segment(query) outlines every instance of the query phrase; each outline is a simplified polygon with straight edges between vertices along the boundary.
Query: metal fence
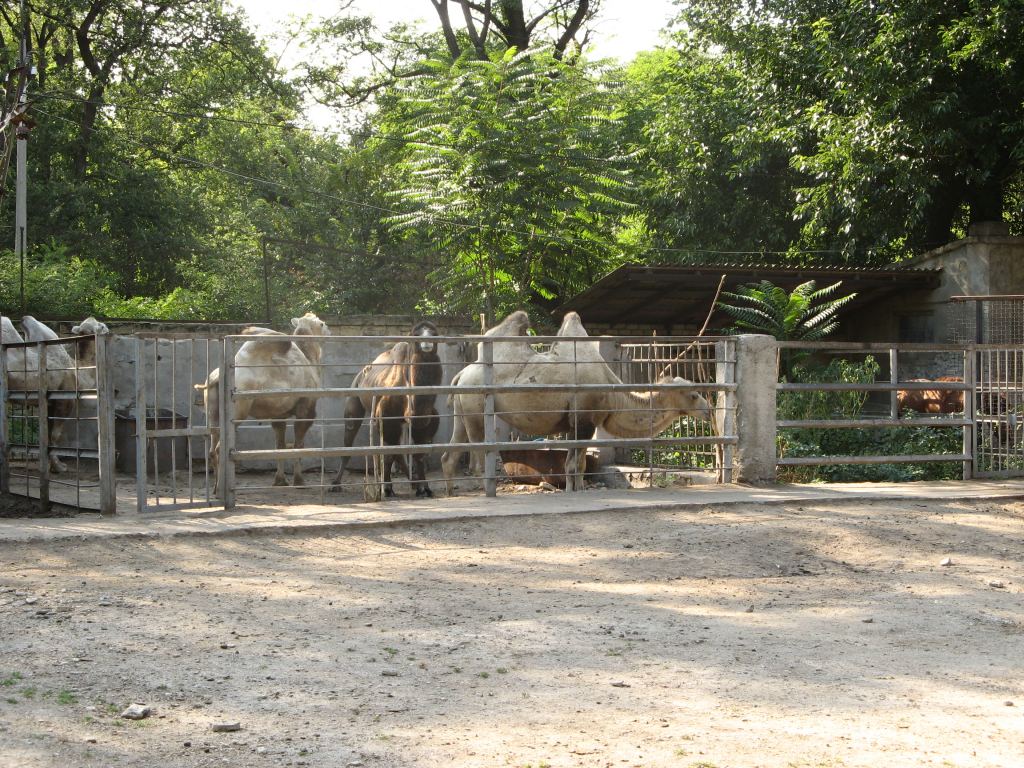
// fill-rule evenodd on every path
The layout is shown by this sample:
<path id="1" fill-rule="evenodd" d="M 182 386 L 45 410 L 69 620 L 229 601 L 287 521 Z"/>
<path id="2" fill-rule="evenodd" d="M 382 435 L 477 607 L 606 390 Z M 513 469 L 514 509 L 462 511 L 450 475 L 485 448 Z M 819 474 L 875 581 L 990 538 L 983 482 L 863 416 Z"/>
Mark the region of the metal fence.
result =
<path id="1" fill-rule="evenodd" d="M 825 361 L 838 359 L 848 363 L 851 357 L 880 356 L 879 370 L 888 380 L 782 381 L 777 386 L 783 418 L 778 420 L 777 426 L 783 438 L 777 464 L 781 467 L 948 462 L 961 462 L 964 480 L 972 476 L 975 451 L 975 351 L 973 347 L 956 345 L 822 342 L 779 342 L 780 360 L 793 354 L 818 356 L 818 371 L 824 370 Z M 789 430 L 877 430 L 895 428 L 961 429 L 961 452 L 836 455 L 785 455 L 785 436 Z M 901 358 L 920 355 L 944 356 L 943 366 L 951 356 L 959 361 L 959 376 L 945 381 L 900 378 Z M 944 413 L 936 409 L 937 415 L 907 415 L 900 412 L 900 393 L 931 393 L 935 392 L 961 393 L 959 405 Z M 826 393 L 846 393 L 856 396 L 843 403 L 821 397 Z M 817 401 L 792 402 L 796 397 L 818 396 Z M 806 411 L 795 418 L 785 418 L 786 411 Z"/>
<path id="2" fill-rule="evenodd" d="M 223 351 L 223 339 L 201 334 L 144 332 L 126 340 L 131 346 L 134 369 L 133 380 L 126 381 L 135 396 L 117 411 L 118 444 L 117 469 L 134 477 L 136 506 L 139 512 L 211 506 L 216 501 L 208 445 L 211 433 L 196 385 L 204 385 L 210 373 L 220 367 Z"/>
<path id="3" fill-rule="evenodd" d="M 238 376 L 254 374 L 235 362 L 236 352 L 251 336 L 226 336 L 224 359 L 233 362 L 223 368 L 219 401 L 224 429 L 220 441 L 221 500 L 226 508 L 235 505 L 238 494 L 279 490 L 280 486 L 239 482 L 239 468 L 250 462 L 306 462 L 305 470 L 313 469 L 317 481 L 301 480 L 323 500 L 340 487 L 378 497 L 383 483 L 380 457 L 423 455 L 428 458 L 463 452 L 483 454 L 483 488 L 488 495 L 496 494 L 499 461 L 510 465 L 524 451 L 568 452 L 602 447 L 643 451 L 649 472 L 656 452 L 670 447 L 686 455 L 717 448 L 720 458 L 714 469 L 726 483 L 730 480 L 735 433 L 735 374 L 731 340 L 667 338 L 653 345 L 649 339 L 596 337 L 433 337 L 438 347 L 453 350 L 479 348 L 480 383 L 452 385 L 452 378 L 466 363 L 449 353 L 439 385 L 423 386 L 353 387 L 350 382 L 363 363 L 371 361 L 382 343 L 419 342 L 420 337 L 400 336 L 373 337 L 329 336 L 316 338 L 324 349 L 344 344 L 358 364 L 318 363 L 320 384 L 312 387 L 235 387 Z M 470 398 L 484 427 L 481 439 L 448 442 L 455 416 L 443 411 L 439 430 L 428 442 L 390 446 L 379 440 L 387 418 L 407 419 L 407 415 L 368 417 L 363 444 L 345 445 L 340 433 L 349 420 L 339 414 L 342 402 L 354 397 L 373 403 L 392 396 L 430 398 L 447 407 L 449 398 Z M 312 398 L 318 401 L 317 430 L 301 447 L 239 448 L 239 441 L 246 422 L 236 417 L 242 402 L 268 401 L 273 398 Z M 700 392 L 711 395 L 706 427 L 680 426 L 677 409 L 668 419 L 663 406 Z M 661 363 L 679 370 L 699 363 L 705 365 L 704 381 L 659 380 L 652 375 Z M 527 361 L 506 359 L 509 346 L 526 344 L 537 357 Z M 670 352 L 696 343 L 701 350 L 700 360 L 675 359 Z M 354 476 L 336 477 L 336 468 L 342 459 L 357 459 Z M 599 421 L 615 428 L 593 439 L 586 428 Z M 604 376 L 616 367 L 632 369 L 626 380 Z M 572 473 L 556 466 L 549 474 L 567 482 Z M 457 484 L 469 483 L 470 475 L 460 472 L 447 478 Z M 541 422 L 559 426 L 531 432 L 530 425 Z M 665 467 L 663 477 L 688 467 L 687 461 L 673 468 Z M 273 339 L 310 342 L 309 336 L 288 336 Z M 614 436 L 628 423 L 628 430 L 643 436 Z M 595 344 L 604 348 L 600 363 L 593 357 Z M 555 344 L 562 350 L 554 360 L 549 345 Z M 603 360 L 615 357 L 619 356 L 611 369 Z M 610 412 L 616 413 L 616 421 L 605 421 Z M 287 420 L 265 417 L 264 423 Z M 503 424 L 519 429 L 513 435 Z M 649 352 L 633 358 L 641 348 Z M 340 356 L 325 354 L 325 361 Z"/>
<path id="4" fill-rule="evenodd" d="M 0 444 L 3 454 L 0 463 L 0 492 L 38 501 L 39 512 L 46 514 L 53 502 L 73 508 L 113 513 L 116 508 L 116 483 L 113 466 L 113 420 L 109 354 L 110 336 L 98 335 L 4 344 L 0 360 Z"/>

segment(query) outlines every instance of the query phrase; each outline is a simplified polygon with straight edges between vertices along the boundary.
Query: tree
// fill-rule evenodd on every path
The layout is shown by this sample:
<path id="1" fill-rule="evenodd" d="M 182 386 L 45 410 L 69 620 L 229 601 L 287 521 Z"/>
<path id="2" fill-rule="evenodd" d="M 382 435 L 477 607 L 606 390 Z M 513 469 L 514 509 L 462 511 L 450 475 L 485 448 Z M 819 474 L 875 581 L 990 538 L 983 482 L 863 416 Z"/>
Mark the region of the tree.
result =
<path id="1" fill-rule="evenodd" d="M 770 0 L 692 0 L 683 8 L 682 19 L 707 49 L 727 58 L 743 73 L 752 129 L 746 134 L 758 143 L 767 137 L 790 148 L 791 166 L 802 175 L 793 212 L 801 220 L 803 246 L 836 246 L 852 252 L 876 249 L 898 255 L 944 242 L 961 223 L 1000 220 L 1006 215 L 1019 228 L 1022 216 L 1006 206 L 1014 189 L 1019 189 L 1024 159 L 1024 9 L 1017 0 Z"/>
<path id="2" fill-rule="evenodd" d="M 376 28 L 371 18 L 352 14 L 352 0 L 347 0 L 332 16 L 317 20 L 303 20 L 292 34 L 303 48 L 305 58 L 302 81 L 314 99 L 324 104 L 345 109 L 364 103 L 385 92 L 398 82 L 428 74 L 422 62 L 429 59 L 446 59 L 449 64 L 467 56 L 485 62 L 511 48 L 521 52 L 535 48 L 546 48 L 557 61 L 574 61 L 591 40 L 589 25 L 598 13 L 603 0 L 534 0 L 526 4 L 521 0 L 423 0 L 425 10 L 428 2 L 438 18 L 441 30 L 416 35 L 402 23 L 384 31 Z"/>
<path id="3" fill-rule="evenodd" d="M 630 209 L 628 173 L 632 160 L 622 149 L 610 91 L 595 82 L 585 68 L 569 66 L 547 52 L 510 50 L 486 62 L 463 56 L 453 64 L 437 60 L 426 63 L 430 74 L 404 82 L 392 100 L 382 105 L 382 133 L 400 132 L 406 139 L 399 165 L 405 183 L 396 193 L 404 212 L 389 218 L 396 230 L 415 232 L 428 238 L 440 258 L 432 275 L 438 286 L 435 307 L 446 310 L 478 309 L 481 295 L 488 316 L 530 302 L 557 302 L 588 285 L 623 255 L 614 238 L 622 214 Z"/>
<path id="4" fill-rule="evenodd" d="M 799 235 L 799 229 L 791 214 L 791 195 L 797 174 L 789 168 L 787 149 L 770 140 L 755 142 L 736 139 L 749 123 L 749 107 L 744 97 L 743 76 L 726 58 L 701 51 L 696 45 L 680 37 L 676 47 L 642 53 L 623 72 L 622 108 L 626 133 L 642 158 L 639 180 L 650 243 L 654 248 L 671 249 L 671 253 L 655 251 L 658 262 L 703 258 L 705 248 L 720 251 L 786 251 Z"/>

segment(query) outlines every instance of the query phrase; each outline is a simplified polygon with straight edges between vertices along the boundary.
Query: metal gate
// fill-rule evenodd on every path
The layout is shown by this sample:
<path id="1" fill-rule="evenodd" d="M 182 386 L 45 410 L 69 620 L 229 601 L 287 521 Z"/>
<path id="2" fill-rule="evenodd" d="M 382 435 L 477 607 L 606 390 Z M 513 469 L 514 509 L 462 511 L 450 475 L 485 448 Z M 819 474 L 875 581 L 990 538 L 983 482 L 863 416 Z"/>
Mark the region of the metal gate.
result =
<path id="1" fill-rule="evenodd" d="M 979 477 L 1000 478 L 1024 476 L 1024 347 L 999 347 L 988 345 L 979 345 L 976 352 L 975 437 L 975 475 Z"/>
<path id="2" fill-rule="evenodd" d="M 41 514 L 47 514 L 52 503 L 80 510 L 93 510 L 112 515 L 116 510 L 116 482 L 114 473 L 113 406 L 113 385 L 109 360 L 112 337 L 105 333 L 39 341 L 4 343 L 0 355 L 0 493 L 36 500 Z"/>
<path id="3" fill-rule="evenodd" d="M 135 476 L 138 512 L 214 506 L 217 502 L 213 495 L 214 481 L 209 460 L 210 430 L 203 407 L 202 396 L 194 387 L 205 384 L 210 372 L 220 366 L 223 350 L 223 340 L 194 334 L 154 333 L 138 333 L 134 339 L 135 386 L 134 407 L 116 412 L 116 417 L 122 450 L 118 457 L 118 469 Z"/>

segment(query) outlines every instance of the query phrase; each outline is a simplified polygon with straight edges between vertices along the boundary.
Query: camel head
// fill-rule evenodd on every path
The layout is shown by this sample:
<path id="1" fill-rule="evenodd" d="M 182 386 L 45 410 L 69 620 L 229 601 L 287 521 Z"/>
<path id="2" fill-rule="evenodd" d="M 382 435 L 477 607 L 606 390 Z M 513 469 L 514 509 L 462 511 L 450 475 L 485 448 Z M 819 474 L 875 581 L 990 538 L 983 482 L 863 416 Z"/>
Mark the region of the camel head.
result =
<path id="1" fill-rule="evenodd" d="M 331 335 L 329 327 L 312 312 L 308 312 L 300 318 L 291 318 L 291 323 L 294 330 L 294 335 L 327 336 Z"/>
<path id="2" fill-rule="evenodd" d="M 71 332 L 74 335 L 88 335 L 107 334 L 110 332 L 108 326 L 94 317 L 88 317 L 79 324 L 72 327 Z"/>
<path id="3" fill-rule="evenodd" d="M 692 390 L 671 391 L 672 401 L 676 409 L 685 415 L 701 421 L 712 422 L 712 408 L 706 399 L 699 392 Z M 664 376 L 659 379 L 657 383 L 690 384 L 694 383 L 681 377 Z"/>
<path id="4" fill-rule="evenodd" d="M 436 353 L 437 345 L 436 341 L 430 341 L 429 338 L 439 336 L 437 327 L 432 323 L 428 321 L 420 321 L 414 325 L 410 333 L 411 336 L 419 337 L 423 337 L 423 340 L 417 342 L 416 346 L 421 353 L 428 354 Z"/>

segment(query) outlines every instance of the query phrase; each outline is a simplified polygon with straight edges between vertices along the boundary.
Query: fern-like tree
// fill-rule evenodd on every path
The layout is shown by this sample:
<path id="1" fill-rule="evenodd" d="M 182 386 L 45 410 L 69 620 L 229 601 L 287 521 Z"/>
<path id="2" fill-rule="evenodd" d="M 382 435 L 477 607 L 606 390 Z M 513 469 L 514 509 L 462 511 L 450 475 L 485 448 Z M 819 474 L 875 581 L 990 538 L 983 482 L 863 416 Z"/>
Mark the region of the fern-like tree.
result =
<path id="1" fill-rule="evenodd" d="M 406 80 L 383 101 L 379 127 L 385 134 L 402 134 L 406 143 L 396 165 L 400 187 L 396 194 L 402 212 L 389 219 L 394 229 L 427 240 L 438 255 L 438 266 L 428 279 L 426 309 L 447 312 L 486 311 L 488 316 L 531 302 L 556 302 L 578 292 L 629 255 L 617 243 L 617 234 L 633 205 L 629 202 L 631 157 L 624 151 L 611 88 L 581 65 L 569 66 L 546 51 L 509 49 L 484 61 L 464 55 L 453 63 L 439 58 L 422 63 L 423 75 Z"/>
<path id="2" fill-rule="evenodd" d="M 856 293 L 831 299 L 841 285 L 841 281 L 817 290 L 814 281 L 805 282 L 790 292 L 765 280 L 739 287 L 736 292 L 722 292 L 725 299 L 732 302 L 720 301 L 717 306 L 735 321 L 732 331 L 767 334 L 781 340 L 815 341 L 823 338 L 838 327 L 837 312 L 856 297 Z"/>

